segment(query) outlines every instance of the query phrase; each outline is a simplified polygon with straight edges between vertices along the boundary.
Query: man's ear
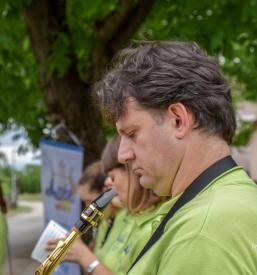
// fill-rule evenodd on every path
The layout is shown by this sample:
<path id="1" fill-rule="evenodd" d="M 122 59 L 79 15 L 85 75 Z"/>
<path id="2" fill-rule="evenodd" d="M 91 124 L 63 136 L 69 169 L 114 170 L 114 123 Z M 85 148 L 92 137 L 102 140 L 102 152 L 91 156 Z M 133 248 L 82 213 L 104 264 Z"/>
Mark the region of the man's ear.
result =
<path id="1" fill-rule="evenodd" d="M 191 113 L 189 113 L 185 106 L 181 103 L 172 103 L 168 108 L 168 115 L 170 116 L 173 129 L 175 130 L 175 137 L 179 139 L 181 139 L 185 137 L 189 131 L 191 127 L 193 121 Z"/>

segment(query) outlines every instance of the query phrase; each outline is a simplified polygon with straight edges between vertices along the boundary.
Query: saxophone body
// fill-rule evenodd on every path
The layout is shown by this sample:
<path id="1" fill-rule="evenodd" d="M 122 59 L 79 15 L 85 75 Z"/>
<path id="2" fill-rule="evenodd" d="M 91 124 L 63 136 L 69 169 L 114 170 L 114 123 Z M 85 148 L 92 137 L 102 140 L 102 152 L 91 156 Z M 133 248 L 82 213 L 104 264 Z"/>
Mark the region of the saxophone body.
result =
<path id="1" fill-rule="evenodd" d="M 98 222 L 103 216 L 103 211 L 105 208 L 116 194 L 115 189 L 109 189 L 101 195 L 95 200 L 86 208 L 82 211 L 80 217 L 74 226 L 66 239 L 59 241 L 56 247 L 43 263 L 38 267 L 34 274 L 37 275 L 50 275 L 65 256 L 68 250 L 75 240 L 79 238 L 83 234 L 87 232 L 87 230 L 93 226 L 96 226 Z"/>

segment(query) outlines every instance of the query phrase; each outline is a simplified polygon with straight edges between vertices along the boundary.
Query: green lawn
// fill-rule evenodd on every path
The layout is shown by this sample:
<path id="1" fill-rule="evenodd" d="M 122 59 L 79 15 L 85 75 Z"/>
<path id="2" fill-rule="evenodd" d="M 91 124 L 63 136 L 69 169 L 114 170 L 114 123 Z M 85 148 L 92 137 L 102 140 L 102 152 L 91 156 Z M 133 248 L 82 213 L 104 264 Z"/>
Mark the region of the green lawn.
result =
<path id="1" fill-rule="evenodd" d="M 22 193 L 24 194 L 19 194 L 19 200 L 32 201 L 40 201 L 42 200 L 42 196 L 41 193 Z"/>
<path id="2" fill-rule="evenodd" d="M 27 213 L 32 211 L 32 208 L 28 206 L 19 206 L 16 208 L 9 208 L 8 211 L 7 215 L 10 217 L 11 216 L 12 216 L 22 213 Z"/>
<path id="3" fill-rule="evenodd" d="M 42 197 L 40 193 L 25 193 L 23 194 L 19 194 L 18 197 L 18 207 L 16 208 L 9 208 L 8 211 L 8 215 L 9 217 L 12 216 L 22 213 L 27 213 L 33 210 L 32 209 L 32 208 L 28 206 L 23 206 L 19 205 L 19 201 L 30 201 L 32 202 L 37 201 L 41 201 Z"/>

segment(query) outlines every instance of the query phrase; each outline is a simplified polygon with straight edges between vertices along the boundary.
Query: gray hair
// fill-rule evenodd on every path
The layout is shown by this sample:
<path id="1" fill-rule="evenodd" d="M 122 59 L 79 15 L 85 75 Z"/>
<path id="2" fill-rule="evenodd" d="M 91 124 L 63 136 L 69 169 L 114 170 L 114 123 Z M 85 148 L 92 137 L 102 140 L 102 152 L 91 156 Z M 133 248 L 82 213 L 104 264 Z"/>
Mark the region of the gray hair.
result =
<path id="1" fill-rule="evenodd" d="M 196 43 L 190 42 L 164 41 L 144 41 L 135 43 L 130 47 L 123 50 L 117 55 L 113 62 L 113 69 L 108 72 L 101 82 L 99 82 L 96 87 L 104 116 L 111 122 L 116 122 L 125 112 L 125 104 L 128 97 L 132 97 L 136 99 L 138 104 L 150 110 L 165 110 L 170 104 L 181 102 L 192 113 L 195 119 L 197 128 L 210 133 L 218 135 L 230 144 L 232 141 L 236 126 L 234 111 L 232 106 L 231 93 L 230 89 L 219 68 L 217 60 L 207 55 Z"/>

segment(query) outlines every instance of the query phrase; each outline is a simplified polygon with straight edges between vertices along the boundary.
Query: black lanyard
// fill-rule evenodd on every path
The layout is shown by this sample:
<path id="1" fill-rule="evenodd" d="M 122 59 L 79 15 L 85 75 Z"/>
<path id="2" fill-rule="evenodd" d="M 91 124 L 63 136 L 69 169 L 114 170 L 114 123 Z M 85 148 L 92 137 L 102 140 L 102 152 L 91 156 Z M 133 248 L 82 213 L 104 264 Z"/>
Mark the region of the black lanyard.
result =
<path id="1" fill-rule="evenodd" d="M 153 244 L 159 240 L 163 233 L 167 223 L 174 215 L 180 208 L 190 201 L 206 187 L 211 182 L 220 175 L 233 167 L 237 166 L 236 162 L 233 160 L 231 156 L 227 156 L 213 164 L 198 176 L 184 192 L 169 211 L 156 230 L 131 266 L 127 273 L 128 274 L 133 267 L 141 258 L 153 245 Z"/>

